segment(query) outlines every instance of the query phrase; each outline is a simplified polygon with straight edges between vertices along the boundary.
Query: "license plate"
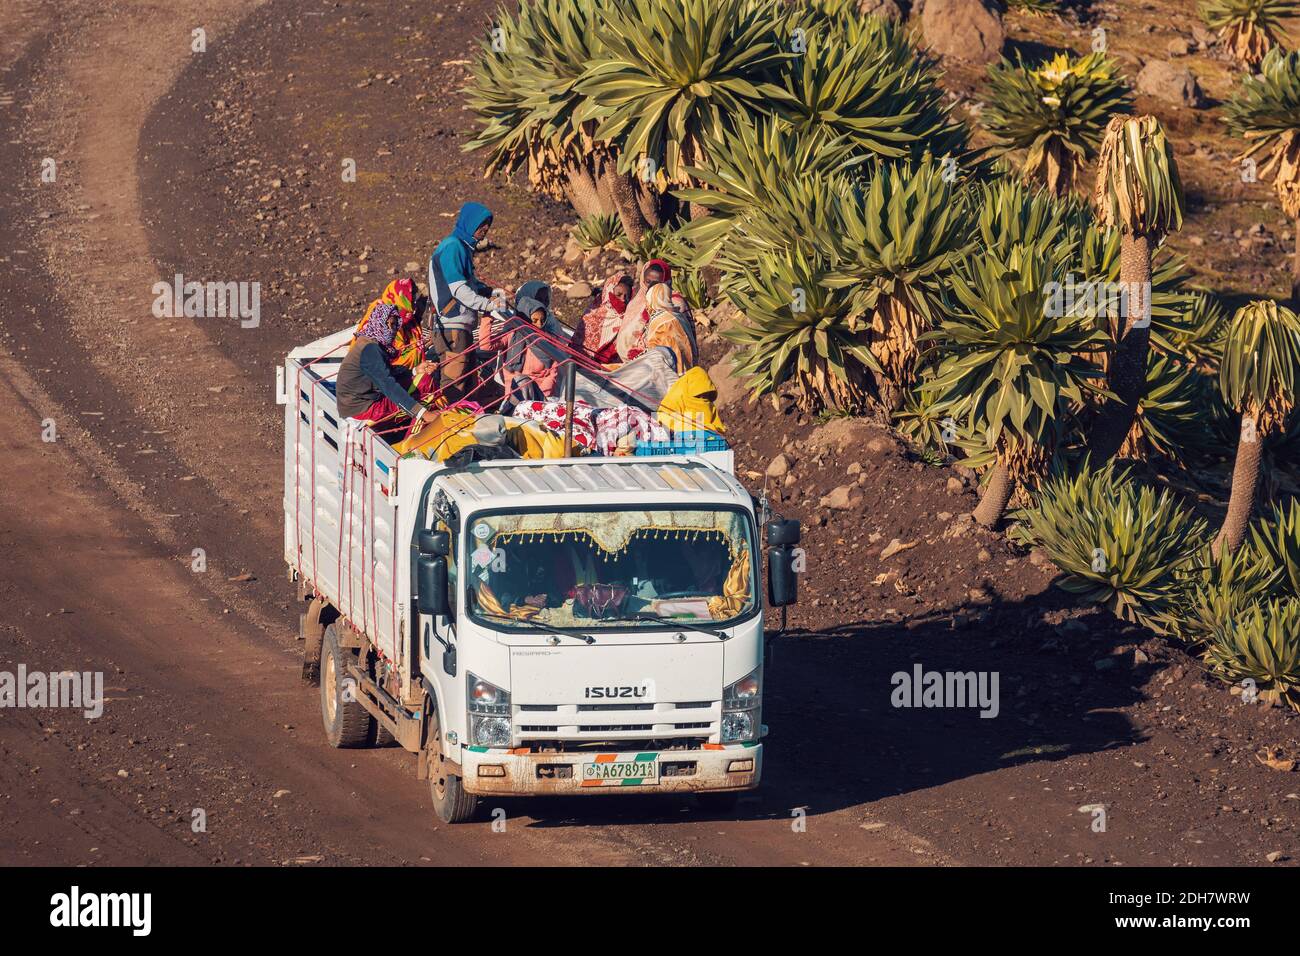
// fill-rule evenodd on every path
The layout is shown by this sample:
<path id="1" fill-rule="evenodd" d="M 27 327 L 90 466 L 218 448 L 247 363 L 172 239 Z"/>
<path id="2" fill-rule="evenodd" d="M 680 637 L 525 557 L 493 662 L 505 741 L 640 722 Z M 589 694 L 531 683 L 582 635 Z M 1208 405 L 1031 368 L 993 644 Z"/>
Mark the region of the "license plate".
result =
<path id="1" fill-rule="evenodd" d="M 631 753 L 627 754 L 599 754 L 594 762 L 582 763 L 581 787 L 658 785 L 659 779 L 658 753 Z"/>

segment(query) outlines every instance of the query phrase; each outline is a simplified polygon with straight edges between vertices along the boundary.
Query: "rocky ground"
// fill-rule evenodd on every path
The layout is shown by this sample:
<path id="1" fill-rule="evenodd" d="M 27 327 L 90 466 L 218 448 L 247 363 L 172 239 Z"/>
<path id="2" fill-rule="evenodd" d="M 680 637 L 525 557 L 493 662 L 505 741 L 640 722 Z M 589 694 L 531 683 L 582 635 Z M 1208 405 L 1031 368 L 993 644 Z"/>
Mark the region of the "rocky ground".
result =
<path id="1" fill-rule="evenodd" d="M 723 412 L 744 479 L 804 525 L 809 566 L 768 679 L 769 756 L 763 791 L 722 820 L 670 803 L 514 802 L 504 837 L 483 826 L 435 827 L 411 761 L 397 750 L 344 754 L 323 746 L 313 692 L 296 682 L 293 593 L 281 563 L 281 411 L 273 396 L 273 369 L 290 347 L 350 323 L 394 274 L 416 273 L 463 199 L 480 199 L 497 211 L 493 245 L 479 272 L 507 284 L 538 275 L 574 292 L 559 310 L 572 323 L 618 258 L 565 255 L 571 213 L 510 183 L 482 178 L 457 90 L 494 3 L 324 0 L 16 3 L 0 11 L 0 166 L 13 181 L 0 194 L 0 290 L 9 306 L 0 322 L 0 515 L 0 590 L 7 602 L 0 665 L 107 666 L 116 697 L 102 721 L 0 711 L 0 862 L 220 862 L 727 863 L 1289 864 L 1300 858 L 1297 722 L 1285 711 L 1242 704 L 1179 649 L 1066 599 L 1048 562 L 970 524 L 971 476 L 923 461 L 880 425 L 843 419 L 816 422 L 732 395 Z M 1292 236 L 1266 185 L 1242 183 L 1211 105 L 1226 94 L 1232 73 L 1177 2 L 1097 3 L 1084 26 L 1009 17 L 1012 47 L 1088 46 L 1097 24 L 1135 76 L 1153 58 L 1193 71 L 1204 98 L 1195 106 L 1162 84 L 1138 99 L 1171 127 L 1192 213 L 1174 246 L 1191 255 L 1197 281 L 1231 295 L 1286 291 Z M 259 327 L 218 320 L 156 320 L 149 312 L 152 284 L 181 271 L 187 278 L 262 282 Z M 998 672 L 1002 686 L 999 717 L 891 707 L 891 675 L 913 668 Z M 963 113 L 978 112 L 979 71 L 954 62 L 946 80 Z M 705 363 L 716 369 L 729 345 L 707 332 Z M 46 155 L 59 159 L 59 181 L 43 184 L 35 172 Z M 200 835 L 189 824 L 196 806 L 220 823 Z M 61 441 L 40 443 L 41 421 L 58 421 Z M 192 548 L 205 549 L 209 572 L 190 573 Z M 206 26 L 207 52 L 191 52 L 191 29 Z M 807 832 L 791 831 L 795 811 L 808 813 Z M 1106 831 L 1093 829 L 1095 806 L 1106 808 Z"/>

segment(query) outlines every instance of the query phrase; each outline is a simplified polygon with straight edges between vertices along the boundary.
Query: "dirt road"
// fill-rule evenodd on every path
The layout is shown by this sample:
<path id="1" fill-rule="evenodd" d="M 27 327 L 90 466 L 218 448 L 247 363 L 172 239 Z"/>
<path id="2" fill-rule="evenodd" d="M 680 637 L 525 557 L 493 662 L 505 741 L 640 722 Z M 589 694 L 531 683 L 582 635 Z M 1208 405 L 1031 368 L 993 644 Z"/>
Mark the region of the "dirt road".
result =
<path id="1" fill-rule="evenodd" d="M 281 555 L 281 434 L 272 370 L 289 346 L 349 322 L 395 270 L 422 259 L 463 196 L 483 198 L 500 211 L 497 241 L 541 270 L 565 232 L 566 213 L 508 184 L 481 182 L 476 160 L 460 154 L 466 124 L 454 94 L 490 3 L 361 2 L 21 0 L 0 7 L 0 458 L 0 669 L 103 670 L 110 700 L 98 721 L 64 711 L 0 711 L 0 863 L 168 863 L 699 864 L 822 865 L 829 864 L 1261 862 L 1267 852 L 1297 853 L 1295 784 L 1250 764 L 1256 744 L 1294 744 L 1294 732 L 1252 722 L 1217 744 L 1180 731 L 1138 678 L 1090 684 L 1039 704 L 1051 667 L 1023 660 L 1063 618 L 1058 602 L 1030 595 L 1002 609 L 1024 640 L 995 651 L 961 646 L 941 614 L 930 627 L 880 624 L 876 599 L 841 574 L 842 617 L 782 646 L 764 717 L 773 727 L 765 789 L 725 819 L 670 801 L 505 801 L 506 825 L 437 826 L 412 758 L 397 750 L 335 752 L 323 744 L 316 692 L 299 683 L 292 586 L 285 583 Z M 974 652 L 1024 683 L 1010 722 L 899 712 L 888 707 L 888 674 L 915 661 L 969 667 Z M 153 284 L 179 272 L 195 280 L 262 282 L 261 324 L 152 316 Z M 1099 802 L 1118 809 L 1110 832 L 1096 833 L 1078 807 Z M 880 483 L 897 491 L 911 469 L 883 462 Z M 504 251 L 484 261 L 488 276 L 519 268 Z M 354 158 L 357 181 L 345 184 L 338 169 Z M 207 570 L 192 571 L 196 547 Z"/>

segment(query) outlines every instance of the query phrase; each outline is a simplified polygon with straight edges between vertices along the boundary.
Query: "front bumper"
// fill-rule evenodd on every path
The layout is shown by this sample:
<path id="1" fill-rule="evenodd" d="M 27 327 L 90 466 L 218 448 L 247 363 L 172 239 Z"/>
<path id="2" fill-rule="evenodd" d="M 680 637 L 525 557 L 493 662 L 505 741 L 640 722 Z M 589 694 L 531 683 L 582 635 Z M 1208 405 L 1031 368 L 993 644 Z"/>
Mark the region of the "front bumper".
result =
<path id="1" fill-rule="evenodd" d="M 536 753 L 463 747 L 461 754 L 462 784 L 472 794 L 522 796 L 533 795 L 588 794 L 683 793 L 751 790 L 759 785 L 762 768 L 762 743 L 755 743 L 700 750 L 671 750 L 654 752 L 659 764 L 658 782 L 623 782 L 619 785 L 584 785 L 582 765 L 620 753 L 619 759 L 646 759 L 646 753 L 634 754 L 612 751 L 586 751 L 575 753 Z"/>

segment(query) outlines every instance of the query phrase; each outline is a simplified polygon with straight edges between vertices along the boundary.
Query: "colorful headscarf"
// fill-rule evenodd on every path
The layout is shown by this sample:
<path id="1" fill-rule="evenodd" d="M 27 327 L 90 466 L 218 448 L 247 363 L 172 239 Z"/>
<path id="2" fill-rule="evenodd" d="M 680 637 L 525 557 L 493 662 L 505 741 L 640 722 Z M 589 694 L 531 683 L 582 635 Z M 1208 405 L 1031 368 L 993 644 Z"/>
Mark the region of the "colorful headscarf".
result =
<path id="1" fill-rule="evenodd" d="M 381 303 L 370 311 L 369 317 L 357 337 L 371 339 L 381 346 L 390 361 L 397 355 L 397 350 L 393 345 L 397 331 L 391 324 L 394 318 L 401 318 L 398 308 L 388 303 Z"/>
<path id="2" fill-rule="evenodd" d="M 603 286 L 599 303 L 587 312 L 582 319 L 583 338 L 582 343 L 585 352 L 589 355 L 596 357 L 613 342 L 617 335 L 627 308 L 627 302 L 619 295 L 621 282 L 630 281 L 630 276 L 625 273 L 619 273 L 610 277 Z"/>
<path id="3" fill-rule="evenodd" d="M 417 297 L 414 281 L 409 278 L 400 278 L 389 283 L 379 301 L 393 305 L 399 310 L 404 324 L 411 321 L 414 316 L 414 308 Z"/>
<path id="4" fill-rule="evenodd" d="M 650 287 L 646 296 L 646 311 L 652 320 L 659 312 L 670 312 L 674 310 L 673 295 L 671 287 L 666 281 Z"/>
<path id="5" fill-rule="evenodd" d="M 670 265 L 663 259 L 650 259 L 642 270 L 641 274 L 643 285 L 645 282 L 645 273 L 652 267 L 658 267 L 661 271 L 664 277 L 662 281 L 671 285 L 672 277 L 672 270 Z"/>
<path id="6" fill-rule="evenodd" d="M 679 375 L 696 364 L 698 353 L 693 321 L 689 314 L 678 309 L 675 295 L 667 283 L 659 283 L 649 289 L 647 296 L 647 310 L 649 317 L 645 330 L 644 349 L 659 347 L 666 348 L 672 353 L 675 367 Z"/>
<path id="7" fill-rule="evenodd" d="M 354 336 L 361 336 L 370 324 L 377 310 L 383 305 L 396 309 L 401 317 L 401 323 L 391 343 L 393 364 L 413 368 L 421 361 L 420 332 L 415 306 L 418 294 L 414 281 L 408 278 L 400 278 L 390 282 L 379 299 L 373 300 L 368 306 L 366 312 L 354 331 Z"/>

